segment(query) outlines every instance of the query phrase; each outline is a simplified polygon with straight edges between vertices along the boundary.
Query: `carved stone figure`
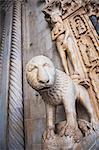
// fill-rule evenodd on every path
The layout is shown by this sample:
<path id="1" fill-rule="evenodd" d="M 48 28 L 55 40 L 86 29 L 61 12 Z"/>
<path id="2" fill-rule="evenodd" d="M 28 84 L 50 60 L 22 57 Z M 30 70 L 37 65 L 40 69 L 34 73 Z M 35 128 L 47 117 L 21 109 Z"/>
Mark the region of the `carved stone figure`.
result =
<path id="1" fill-rule="evenodd" d="M 59 35 L 56 41 L 57 48 L 61 57 L 63 66 L 66 73 L 69 74 L 68 70 L 68 66 L 66 58 L 68 57 L 72 65 L 74 73 L 79 73 L 79 69 L 77 68 L 79 68 L 77 63 L 77 59 L 78 55 L 77 57 L 77 52 L 76 48 L 75 43 L 72 36 L 69 31 L 70 30 L 65 30 L 65 34 L 61 34 L 60 37 Z"/>
<path id="2" fill-rule="evenodd" d="M 53 28 L 51 32 L 52 34 L 52 40 L 54 40 L 61 34 L 65 31 L 65 28 L 61 17 L 59 13 L 55 12 L 53 14 L 52 12 L 51 19 L 52 23 L 54 27 Z"/>
<path id="3" fill-rule="evenodd" d="M 62 128 L 60 132 L 60 136 L 66 135 L 65 136 L 73 137 L 74 141 L 76 142 L 80 140 L 82 136 L 80 129 L 79 130 L 77 120 L 76 109 L 75 104 L 76 100 L 80 101 L 84 107 L 85 107 L 89 114 L 90 120 L 91 125 L 92 123 L 92 128 L 96 129 L 95 128 L 96 124 L 97 124 L 96 117 L 91 104 L 88 93 L 85 87 L 82 86 L 76 83 L 65 73 L 55 68 L 52 62 L 49 58 L 42 55 L 41 56 L 37 56 L 30 60 L 27 65 L 26 68 L 26 74 L 27 80 L 30 86 L 34 89 L 38 91 L 44 100 L 46 108 L 46 116 L 47 122 L 46 131 L 44 135 L 45 139 L 53 139 L 55 136 L 55 111 L 57 106 L 63 104 L 64 108 L 65 108 L 66 118 L 66 125 Z"/>
<path id="4" fill-rule="evenodd" d="M 64 41 L 65 36 L 64 38 L 64 36 L 66 35 L 62 34 L 57 38 L 56 43 L 57 49 L 59 53 L 62 63 L 64 69 L 67 74 L 69 75 L 69 72 L 67 62 L 68 49 L 67 42 Z"/>
<path id="5" fill-rule="evenodd" d="M 82 17 L 78 15 L 74 17 L 75 22 L 75 26 L 77 34 L 77 38 L 78 37 L 83 34 L 87 31 L 87 28 L 85 23 Z"/>

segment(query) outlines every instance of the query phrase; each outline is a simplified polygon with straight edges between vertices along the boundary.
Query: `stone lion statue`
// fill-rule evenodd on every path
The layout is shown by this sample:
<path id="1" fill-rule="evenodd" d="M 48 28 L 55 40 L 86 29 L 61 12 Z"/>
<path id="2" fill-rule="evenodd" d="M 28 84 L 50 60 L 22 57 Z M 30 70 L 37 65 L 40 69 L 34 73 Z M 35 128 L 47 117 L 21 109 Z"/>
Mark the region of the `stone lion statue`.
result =
<path id="1" fill-rule="evenodd" d="M 47 125 L 45 134 L 47 139 L 54 138 L 52 137 L 56 134 L 54 133 L 55 127 L 55 110 L 57 106 L 63 104 L 65 110 L 66 116 L 66 124 L 62 130 L 60 134 L 62 137 L 62 135 L 69 136 L 73 136 L 75 140 L 79 140 L 81 135 L 81 132 L 78 126 L 76 114 L 76 109 L 75 104 L 76 100 L 80 101 L 82 105 L 86 108 L 89 114 L 90 118 L 90 123 L 91 123 L 93 127 L 96 123 L 96 119 L 94 111 L 90 101 L 88 93 L 85 87 L 82 86 L 74 82 L 70 77 L 70 76 L 63 72 L 57 69 L 55 69 L 54 65 L 50 59 L 49 58 L 42 55 L 41 55 L 33 58 L 29 61 L 26 67 L 26 77 L 28 82 L 31 87 L 39 92 L 43 99 L 45 103 L 46 109 L 46 113 Z"/>

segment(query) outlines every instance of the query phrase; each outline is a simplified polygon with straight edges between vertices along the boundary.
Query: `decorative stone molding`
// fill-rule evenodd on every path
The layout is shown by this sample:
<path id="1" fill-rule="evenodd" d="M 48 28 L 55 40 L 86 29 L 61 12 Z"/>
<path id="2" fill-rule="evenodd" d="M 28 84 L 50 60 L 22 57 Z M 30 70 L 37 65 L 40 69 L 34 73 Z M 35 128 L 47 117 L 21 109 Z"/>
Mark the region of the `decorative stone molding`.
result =
<path id="1" fill-rule="evenodd" d="M 56 12 L 56 9 L 58 13 L 60 12 L 62 16 L 62 19 L 64 19 L 74 12 L 75 11 L 79 9 L 80 7 L 84 7 L 86 12 L 89 16 L 92 15 L 97 14 L 98 17 L 99 13 L 99 4 L 98 0 L 79 0 L 81 1 L 77 0 L 69 0 L 71 1 L 65 0 L 53 0 L 45 2 L 47 3 L 43 9 L 43 13 L 45 14 L 45 18 L 48 22 L 49 20 L 49 14 L 51 17 L 52 12 Z"/>
<path id="2" fill-rule="evenodd" d="M 62 13 L 61 4 L 60 0 L 53 0 L 46 5 L 45 6 L 42 11 L 44 11 L 42 12 L 46 15 L 45 16 L 46 21 L 50 23 L 50 25 L 53 25 L 53 22 L 51 18 L 53 14 L 59 14 L 57 15 L 62 16 Z"/>
<path id="3" fill-rule="evenodd" d="M 19 149 L 23 150 L 24 148 L 24 133 L 23 116 L 23 102 L 22 85 L 22 53 L 21 36 L 22 36 L 21 29 L 21 1 L 15 1 L 13 4 L 13 14 L 12 23 L 11 46 L 10 59 L 9 76 L 9 99 L 8 97 L 9 105 L 8 111 L 9 113 L 8 118 L 9 122 L 8 129 L 9 130 L 8 135 L 8 145 L 9 149 L 13 149 L 16 147 Z"/>
<path id="4" fill-rule="evenodd" d="M 89 16 L 94 15 L 99 16 L 99 1 L 97 0 L 90 0 L 87 2 L 85 1 L 84 5 L 87 13 Z"/>

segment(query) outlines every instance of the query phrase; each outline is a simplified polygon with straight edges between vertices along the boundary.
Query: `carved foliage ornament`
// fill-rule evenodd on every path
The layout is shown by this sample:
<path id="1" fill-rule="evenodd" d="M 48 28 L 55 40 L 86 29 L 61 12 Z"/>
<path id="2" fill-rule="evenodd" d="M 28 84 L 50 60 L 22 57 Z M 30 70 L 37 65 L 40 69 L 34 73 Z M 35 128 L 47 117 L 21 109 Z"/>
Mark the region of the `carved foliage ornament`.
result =
<path id="1" fill-rule="evenodd" d="M 96 15 L 99 16 L 99 1 L 97 0 L 79 0 L 81 1 L 77 0 L 68 0 L 70 1 L 66 0 L 52 0 L 48 1 L 44 8 L 42 9 L 44 10 L 42 10 L 45 15 L 46 22 L 47 21 L 51 23 L 51 18 L 49 21 L 49 19 L 51 16 L 52 12 L 56 12 L 56 9 L 58 13 L 61 13 L 62 19 L 64 19 L 72 13 L 81 7 L 84 6 L 85 10 L 89 16 L 94 15 L 98 14 Z"/>
<path id="2" fill-rule="evenodd" d="M 61 10 L 61 4 L 60 0 L 54 0 L 50 2 L 43 8 L 42 12 L 45 14 L 45 18 L 47 22 L 53 24 L 53 22 L 51 18 L 52 15 L 54 14 L 58 14 L 60 17 L 62 15 Z"/>

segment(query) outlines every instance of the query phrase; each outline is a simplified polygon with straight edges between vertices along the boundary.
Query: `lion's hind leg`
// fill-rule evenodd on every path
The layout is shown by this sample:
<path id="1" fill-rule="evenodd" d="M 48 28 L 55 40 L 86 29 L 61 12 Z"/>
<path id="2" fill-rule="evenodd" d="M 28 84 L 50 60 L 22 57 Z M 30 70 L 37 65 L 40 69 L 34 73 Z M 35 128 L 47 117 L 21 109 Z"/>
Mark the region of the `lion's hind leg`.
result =
<path id="1" fill-rule="evenodd" d="M 64 136 L 69 136 L 73 138 L 75 142 L 76 141 L 77 142 L 81 140 L 82 136 L 80 129 L 79 131 L 76 115 L 75 100 L 75 98 L 74 91 L 68 91 L 68 95 L 67 93 L 64 97 L 63 104 L 65 109 L 66 117 L 66 124 L 62 130 L 62 134 L 66 135 Z"/>
<path id="2" fill-rule="evenodd" d="M 97 123 L 96 119 L 97 121 L 95 113 L 93 109 L 93 107 L 90 100 L 89 95 L 87 91 L 83 86 L 79 86 L 78 88 L 79 90 L 79 97 L 78 97 L 82 105 L 84 106 L 88 113 L 89 115 L 91 125 L 92 123 L 93 129 L 97 124 Z"/>

